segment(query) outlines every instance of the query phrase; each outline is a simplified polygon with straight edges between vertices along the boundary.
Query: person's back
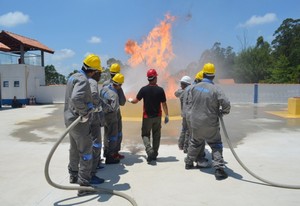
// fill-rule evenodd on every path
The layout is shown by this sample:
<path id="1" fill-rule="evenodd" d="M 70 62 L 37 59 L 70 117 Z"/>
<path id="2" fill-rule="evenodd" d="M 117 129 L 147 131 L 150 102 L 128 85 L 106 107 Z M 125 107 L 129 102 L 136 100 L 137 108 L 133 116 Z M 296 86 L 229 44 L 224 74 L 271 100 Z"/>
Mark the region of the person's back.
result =
<path id="1" fill-rule="evenodd" d="M 211 126 L 215 127 L 219 125 L 219 121 L 218 117 L 220 108 L 220 105 L 224 111 L 230 110 L 230 103 L 222 91 L 209 80 L 205 78 L 203 81 L 193 86 L 190 91 L 192 96 L 191 114 L 196 114 L 191 116 L 191 126 L 195 128 L 205 126 Z"/>
<path id="2" fill-rule="evenodd" d="M 165 94 L 163 88 L 155 84 L 156 85 L 147 84 L 149 85 L 143 86 L 137 95 L 138 100 L 139 99 L 143 99 L 144 101 L 144 106 L 143 117 L 146 118 L 157 117 L 162 115 L 161 104 L 161 103 L 166 101 L 165 98 Z"/>
<path id="3" fill-rule="evenodd" d="M 86 105 L 90 104 L 92 108 L 92 99 L 90 86 L 86 75 L 82 72 L 81 71 L 74 74 L 68 79 L 66 87 L 65 100 L 64 113 L 65 111 L 65 123 L 67 126 L 71 124 L 78 116 L 85 116 L 88 112 L 88 108 Z"/>
<path id="4" fill-rule="evenodd" d="M 206 155 L 204 150 L 205 142 L 211 147 L 212 165 L 215 169 L 215 176 L 217 180 L 227 179 L 228 175 L 224 170 L 225 164 L 223 157 L 223 145 L 220 132 L 219 121 L 219 115 L 230 113 L 230 103 L 220 88 L 214 85 L 213 80 L 215 76 L 215 69 L 214 64 L 208 63 L 203 66 L 203 71 L 204 77 L 202 81 L 191 88 L 188 99 L 191 103 L 191 114 L 190 118 L 191 124 L 192 136 L 189 147 L 187 156 L 185 159 L 185 169 L 191 169 L 194 167 L 193 162 L 197 161 L 197 167 L 203 168 L 211 166 L 210 165 L 205 157 Z"/>
<path id="5" fill-rule="evenodd" d="M 139 101 L 143 99 L 143 111 L 142 130 L 142 134 L 141 134 L 147 155 L 147 162 L 149 163 L 157 158 L 160 144 L 161 134 L 161 120 L 162 112 L 161 105 L 163 109 L 166 116 L 164 122 L 168 123 L 169 119 L 168 114 L 168 110 L 165 93 L 162 87 L 157 86 L 157 77 L 158 75 L 155 69 L 149 69 L 147 72 L 147 77 L 149 84 L 141 88 L 137 94 L 135 99 L 129 98 L 128 101 L 134 104 L 138 103 Z M 152 146 L 150 140 L 151 132 L 152 134 Z"/>

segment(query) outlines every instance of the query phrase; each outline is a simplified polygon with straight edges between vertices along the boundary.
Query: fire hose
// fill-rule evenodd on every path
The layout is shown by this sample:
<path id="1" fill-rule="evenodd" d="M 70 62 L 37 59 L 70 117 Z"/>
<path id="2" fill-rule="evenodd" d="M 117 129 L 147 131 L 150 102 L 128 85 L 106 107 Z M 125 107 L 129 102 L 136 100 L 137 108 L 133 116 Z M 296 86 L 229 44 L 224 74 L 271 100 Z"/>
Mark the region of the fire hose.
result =
<path id="1" fill-rule="evenodd" d="M 240 159 L 233 148 L 233 146 L 229 138 L 224 122 L 222 115 L 219 116 L 222 128 L 227 142 L 232 153 L 237 161 L 243 168 L 247 172 L 255 178 L 269 185 L 270 186 L 283 188 L 292 189 L 300 189 L 300 185 L 292 185 L 282 184 L 270 181 L 263 178 L 257 175 L 247 168 L 244 164 Z"/>
<path id="2" fill-rule="evenodd" d="M 49 167 L 50 161 L 54 153 L 58 146 L 71 129 L 75 127 L 80 121 L 82 117 L 78 117 L 65 131 L 54 145 L 51 150 L 47 158 L 44 169 L 45 178 L 50 185 L 56 188 L 64 190 L 82 190 L 94 192 L 99 193 L 105 193 L 113 195 L 116 195 L 126 199 L 127 200 L 134 206 L 137 206 L 137 204 L 133 198 L 124 193 L 109 189 L 105 188 L 96 187 L 78 186 L 66 186 L 58 184 L 52 181 L 49 174 Z"/>

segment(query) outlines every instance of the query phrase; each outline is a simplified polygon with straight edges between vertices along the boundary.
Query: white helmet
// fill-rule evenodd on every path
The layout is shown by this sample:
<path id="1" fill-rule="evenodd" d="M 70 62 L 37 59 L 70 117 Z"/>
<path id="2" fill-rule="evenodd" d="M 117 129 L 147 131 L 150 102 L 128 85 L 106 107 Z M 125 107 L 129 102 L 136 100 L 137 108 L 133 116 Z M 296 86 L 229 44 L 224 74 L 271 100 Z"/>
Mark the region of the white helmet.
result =
<path id="1" fill-rule="evenodd" d="M 192 79 L 188 76 L 183 76 L 180 81 L 180 82 L 185 83 L 190 85 L 192 81 Z"/>

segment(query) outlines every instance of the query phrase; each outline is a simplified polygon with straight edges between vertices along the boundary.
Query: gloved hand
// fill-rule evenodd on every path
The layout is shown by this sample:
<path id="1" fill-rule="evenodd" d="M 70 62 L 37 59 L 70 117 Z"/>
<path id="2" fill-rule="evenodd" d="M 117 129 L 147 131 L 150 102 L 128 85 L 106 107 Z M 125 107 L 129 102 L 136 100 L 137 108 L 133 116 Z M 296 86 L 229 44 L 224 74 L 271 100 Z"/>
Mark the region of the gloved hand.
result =
<path id="1" fill-rule="evenodd" d="M 101 111 L 99 107 L 95 107 L 93 110 L 93 112 L 100 112 Z"/>
<path id="2" fill-rule="evenodd" d="M 227 114 L 229 113 L 227 112 L 226 112 L 221 109 L 219 111 L 219 116 L 222 117 Z"/>
<path id="3" fill-rule="evenodd" d="M 168 115 L 166 115 L 164 121 L 164 122 L 166 125 L 169 121 L 169 119 Z"/>
<path id="4" fill-rule="evenodd" d="M 128 102 L 132 103 L 133 99 L 134 98 L 128 98 Z"/>
<path id="5" fill-rule="evenodd" d="M 91 113 L 86 114 L 88 115 L 80 116 L 80 122 L 83 123 L 87 122 L 89 120 L 90 114 Z"/>

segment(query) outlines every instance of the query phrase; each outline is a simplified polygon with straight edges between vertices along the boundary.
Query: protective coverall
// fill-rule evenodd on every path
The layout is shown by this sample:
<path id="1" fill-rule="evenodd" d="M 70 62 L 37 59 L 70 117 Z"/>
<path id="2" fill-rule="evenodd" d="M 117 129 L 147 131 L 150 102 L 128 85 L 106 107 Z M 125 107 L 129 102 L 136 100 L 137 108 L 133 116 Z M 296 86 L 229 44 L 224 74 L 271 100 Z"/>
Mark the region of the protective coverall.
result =
<path id="1" fill-rule="evenodd" d="M 94 107 L 97 108 L 98 112 L 94 112 L 91 117 L 90 125 L 91 129 L 91 135 L 93 143 L 93 160 L 92 175 L 94 175 L 97 171 L 97 167 L 100 161 L 100 159 L 102 146 L 101 127 L 100 129 L 101 124 L 100 113 L 102 109 L 101 105 L 98 86 L 98 82 L 95 80 L 89 77 L 89 81 L 92 95 L 93 103 Z"/>
<path id="2" fill-rule="evenodd" d="M 190 106 L 190 119 L 192 132 L 192 136 L 188 150 L 187 158 L 185 160 L 186 164 L 191 164 L 200 157 L 204 158 L 205 154 L 199 154 L 205 151 L 201 151 L 204 146 L 206 141 L 211 148 L 212 152 L 213 167 L 217 169 L 225 167 L 223 157 L 223 146 L 220 133 L 219 119 L 220 109 L 221 109 L 223 114 L 229 114 L 231 106 L 229 101 L 223 92 L 219 87 L 215 86 L 211 80 L 204 78 L 201 82 L 197 84 L 192 86 L 188 94 L 188 99 Z"/>
<path id="3" fill-rule="evenodd" d="M 112 158 L 112 156 L 118 152 L 119 144 L 120 140 L 119 139 L 119 132 L 118 113 L 120 108 L 119 107 L 119 97 L 117 91 L 118 90 L 114 88 L 112 83 L 107 86 L 105 86 L 100 90 L 100 94 L 102 109 L 104 113 L 104 117 L 105 121 L 104 126 L 105 137 L 107 138 L 107 144 L 105 149 L 106 155 L 105 153 L 106 158 Z"/>
<path id="4" fill-rule="evenodd" d="M 117 112 L 118 128 L 118 142 L 117 151 L 119 152 L 121 149 L 121 145 L 123 137 L 122 130 L 122 118 L 121 111 L 119 108 Z M 124 92 L 122 88 L 121 88 L 117 90 L 117 92 L 119 100 L 119 106 L 124 106 L 126 102 L 126 98 Z M 105 131 L 104 138 L 104 154 L 106 157 L 106 153 L 108 146 L 108 140 Z M 103 87 L 110 85 L 112 82 L 111 78 L 110 80 L 106 81 L 103 83 Z"/>
<path id="5" fill-rule="evenodd" d="M 185 154 L 187 152 L 188 144 L 190 137 L 190 135 L 187 123 L 186 114 L 187 111 L 186 107 L 183 107 L 183 99 L 185 92 L 186 94 L 187 87 L 184 89 L 179 89 L 175 92 L 175 96 L 180 99 L 181 110 L 182 122 L 182 127 L 179 139 L 178 140 L 178 145 L 181 150 L 184 150 Z"/>
<path id="6" fill-rule="evenodd" d="M 84 122 L 80 122 L 69 132 L 70 142 L 69 159 L 69 163 L 68 167 L 70 175 L 78 176 L 78 183 L 81 185 L 89 185 L 91 177 L 92 163 L 93 163 L 92 154 L 92 140 L 90 136 L 90 128 L 89 121 Z M 92 96 L 90 87 L 88 79 L 85 73 L 81 69 L 80 72 L 73 74 L 68 80 L 66 87 L 65 100 L 64 117 L 66 128 L 75 120 L 80 116 L 87 116 L 91 110 L 93 110 Z"/>

